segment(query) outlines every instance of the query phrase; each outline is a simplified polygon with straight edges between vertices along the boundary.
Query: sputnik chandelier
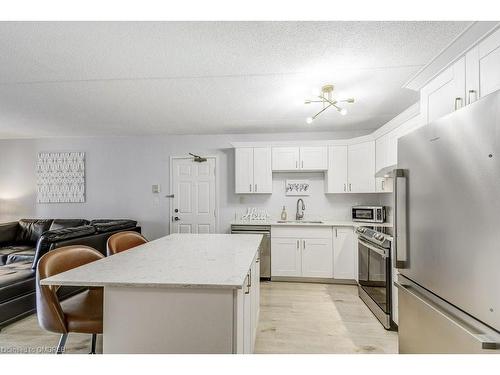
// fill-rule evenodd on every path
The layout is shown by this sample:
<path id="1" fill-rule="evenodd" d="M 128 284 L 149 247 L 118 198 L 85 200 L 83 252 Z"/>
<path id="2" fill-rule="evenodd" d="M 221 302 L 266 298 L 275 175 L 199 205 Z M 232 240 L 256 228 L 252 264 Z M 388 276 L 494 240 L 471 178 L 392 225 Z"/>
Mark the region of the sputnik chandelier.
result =
<path id="1" fill-rule="evenodd" d="M 334 89 L 334 85 L 329 84 L 322 87 L 321 92 L 317 97 L 317 99 L 309 100 L 305 100 L 305 104 L 318 103 L 322 104 L 323 108 L 313 116 L 306 119 L 306 123 L 310 124 L 322 113 L 331 107 L 335 108 L 341 115 L 346 115 L 348 110 L 338 105 L 340 103 L 354 103 L 354 98 L 341 99 L 337 100 L 332 95 Z"/>

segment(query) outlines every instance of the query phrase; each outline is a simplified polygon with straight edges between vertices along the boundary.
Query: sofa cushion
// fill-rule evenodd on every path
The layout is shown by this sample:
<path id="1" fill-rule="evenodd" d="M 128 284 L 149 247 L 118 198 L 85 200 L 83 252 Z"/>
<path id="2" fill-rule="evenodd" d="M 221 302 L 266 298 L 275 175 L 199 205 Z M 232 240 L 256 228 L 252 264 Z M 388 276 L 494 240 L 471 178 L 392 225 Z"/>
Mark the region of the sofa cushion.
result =
<path id="1" fill-rule="evenodd" d="M 55 230 L 73 227 L 78 227 L 86 225 L 90 224 L 89 223 L 89 221 L 84 219 L 54 219 L 49 229 L 50 231 Z"/>
<path id="2" fill-rule="evenodd" d="M 0 266 L 0 304 L 13 298 L 17 298 L 21 295 L 34 292 L 35 288 L 35 271 L 31 269 L 31 262 L 17 262 L 17 263 L 5 266 Z"/>
<path id="3" fill-rule="evenodd" d="M 65 241 L 70 239 L 84 237 L 92 235 L 96 233 L 96 229 L 90 225 L 83 225 L 85 226 L 66 228 L 55 230 L 51 230 L 44 233 L 40 238 L 36 246 L 35 259 L 34 257 L 32 267 L 35 268 L 38 261 L 45 253 L 51 249 L 53 244 L 59 242 Z"/>
<path id="4" fill-rule="evenodd" d="M 0 226 L 0 247 L 14 243 L 16 239 L 18 230 L 19 228 L 19 224 L 16 220 L 15 222 L 1 223 Z"/>
<path id="5" fill-rule="evenodd" d="M 91 221 L 91 225 L 93 225 L 99 233 L 103 233 L 122 229 L 133 228 L 137 225 L 137 221 L 125 219 L 118 219 L 114 220 L 110 219 L 97 219 Z"/>
<path id="6" fill-rule="evenodd" d="M 7 265 L 18 262 L 33 262 L 33 261 L 35 254 L 35 248 L 31 248 L 25 250 L 19 251 L 9 254 L 6 261 L 6 265 Z"/>
<path id="7" fill-rule="evenodd" d="M 29 251 L 31 250 L 34 255 L 34 250 L 33 246 L 27 245 L 14 245 L 10 246 L 0 247 L 0 266 L 8 263 L 8 257 L 12 255 L 21 252 Z"/>
<path id="8" fill-rule="evenodd" d="M 23 219 L 19 221 L 19 228 L 17 233 L 16 242 L 23 244 L 31 244 L 35 245 L 43 233 L 47 231 L 50 227 L 52 223 L 52 219 Z"/>

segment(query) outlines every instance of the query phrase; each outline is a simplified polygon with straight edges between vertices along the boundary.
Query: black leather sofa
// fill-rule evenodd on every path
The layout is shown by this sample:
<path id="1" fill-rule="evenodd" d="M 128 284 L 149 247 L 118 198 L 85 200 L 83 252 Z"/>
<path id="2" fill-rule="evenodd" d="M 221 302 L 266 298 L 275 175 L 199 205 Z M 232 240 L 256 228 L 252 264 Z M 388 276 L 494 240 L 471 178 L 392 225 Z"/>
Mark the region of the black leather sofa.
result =
<path id="1" fill-rule="evenodd" d="M 106 241 L 112 234 L 126 230 L 142 231 L 136 221 L 130 220 L 101 219 L 89 221 L 84 219 L 23 219 L 19 221 L 0 224 L 0 329 L 5 326 L 34 312 L 36 308 L 35 297 L 35 281 L 36 265 L 41 256 L 52 249 L 72 245 L 85 245 L 93 247 L 106 255 Z M 69 287 L 62 287 L 57 291 L 62 300 L 82 290 L 81 288 Z"/>

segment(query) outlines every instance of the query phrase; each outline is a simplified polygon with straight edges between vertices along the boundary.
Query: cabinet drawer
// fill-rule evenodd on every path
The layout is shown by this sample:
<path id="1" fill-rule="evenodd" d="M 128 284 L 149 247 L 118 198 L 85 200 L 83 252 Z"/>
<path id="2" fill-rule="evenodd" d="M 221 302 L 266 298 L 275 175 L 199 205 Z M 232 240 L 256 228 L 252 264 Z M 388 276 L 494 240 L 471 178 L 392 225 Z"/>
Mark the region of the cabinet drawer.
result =
<path id="1" fill-rule="evenodd" d="M 310 226 L 312 227 L 293 225 L 288 226 L 273 226 L 271 230 L 271 237 L 288 238 L 298 238 L 305 239 L 309 238 L 324 239 L 332 239 L 332 227 L 318 227 Z"/>

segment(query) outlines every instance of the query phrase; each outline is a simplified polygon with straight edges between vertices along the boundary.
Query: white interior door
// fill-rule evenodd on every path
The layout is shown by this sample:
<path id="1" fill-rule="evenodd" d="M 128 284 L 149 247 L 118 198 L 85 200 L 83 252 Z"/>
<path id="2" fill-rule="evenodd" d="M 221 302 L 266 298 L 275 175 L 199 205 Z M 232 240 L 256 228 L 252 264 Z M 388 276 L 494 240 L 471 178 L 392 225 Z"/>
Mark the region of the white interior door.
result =
<path id="1" fill-rule="evenodd" d="M 174 196 L 171 207 L 171 233 L 216 233 L 216 189 L 215 166 L 215 158 L 212 157 L 201 163 L 193 161 L 193 158 L 173 158 L 171 164 L 172 192 Z"/>

